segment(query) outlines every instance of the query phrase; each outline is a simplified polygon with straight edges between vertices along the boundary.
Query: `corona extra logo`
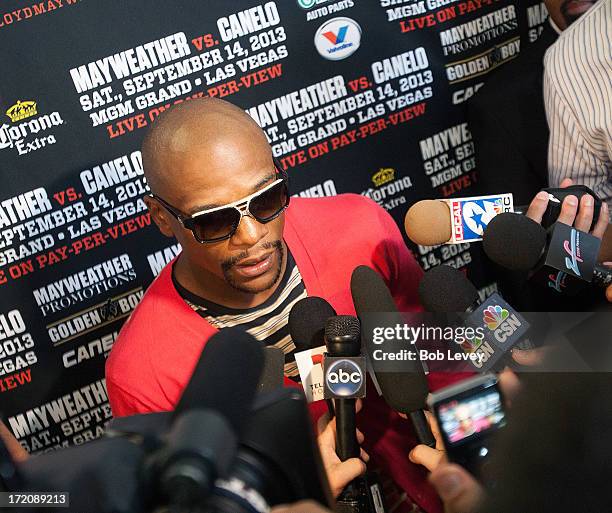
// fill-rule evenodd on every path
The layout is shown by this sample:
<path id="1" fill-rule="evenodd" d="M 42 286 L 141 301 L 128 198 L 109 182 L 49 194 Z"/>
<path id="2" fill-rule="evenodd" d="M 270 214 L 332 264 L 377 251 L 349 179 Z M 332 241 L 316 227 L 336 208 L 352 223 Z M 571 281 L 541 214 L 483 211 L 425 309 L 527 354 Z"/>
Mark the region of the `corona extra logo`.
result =
<path id="1" fill-rule="evenodd" d="M 18 100 L 15 105 L 11 106 L 6 112 L 6 115 L 10 118 L 13 123 L 24 119 L 28 118 L 37 114 L 37 105 L 35 101 L 22 101 L 24 102 Z"/>
<path id="2" fill-rule="evenodd" d="M 372 176 L 372 181 L 376 187 L 379 187 L 394 180 L 395 174 L 395 169 L 391 168 L 382 168 Z"/>

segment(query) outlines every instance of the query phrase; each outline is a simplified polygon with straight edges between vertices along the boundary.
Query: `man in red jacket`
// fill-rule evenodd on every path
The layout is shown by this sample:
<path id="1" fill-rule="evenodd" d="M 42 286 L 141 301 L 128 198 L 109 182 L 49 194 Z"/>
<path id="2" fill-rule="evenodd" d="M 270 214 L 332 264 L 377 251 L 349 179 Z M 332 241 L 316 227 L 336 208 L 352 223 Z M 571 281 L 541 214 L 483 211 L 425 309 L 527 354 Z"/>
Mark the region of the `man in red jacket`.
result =
<path id="1" fill-rule="evenodd" d="M 407 311 L 420 309 L 416 291 L 422 272 L 407 248 L 396 225 L 389 215 L 371 200 L 355 195 L 311 199 L 293 198 L 289 204 L 285 173 L 274 165 L 269 144 L 262 130 L 244 111 L 222 100 L 202 99 L 179 104 L 161 115 L 147 135 L 142 148 L 144 170 L 152 194 L 145 199 L 153 219 L 163 234 L 178 239 L 183 252 L 159 274 L 122 330 L 109 357 L 105 371 L 111 407 L 116 416 L 173 409 L 208 338 L 222 327 L 240 326 L 267 345 L 274 345 L 286 352 L 285 375 L 290 378 L 297 375 L 287 318 L 293 304 L 307 295 L 325 297 L 339 314 L 355 314 L 349 287 L 352 270 L 360 264 L 375 268 L 387 282 L 399 309 Z M 366 438 L 366 447 L 379 466 L 388 471 L 414 501 L 430 512 L 438 508 L 437 498 L 425 484 L 424 472 L 408 461 L 407 454 L 416 443 L 411 427 L 372 392 L 357 420 Z M 324 409 L 313 405 L 313 417 L 320 416 Z"/>

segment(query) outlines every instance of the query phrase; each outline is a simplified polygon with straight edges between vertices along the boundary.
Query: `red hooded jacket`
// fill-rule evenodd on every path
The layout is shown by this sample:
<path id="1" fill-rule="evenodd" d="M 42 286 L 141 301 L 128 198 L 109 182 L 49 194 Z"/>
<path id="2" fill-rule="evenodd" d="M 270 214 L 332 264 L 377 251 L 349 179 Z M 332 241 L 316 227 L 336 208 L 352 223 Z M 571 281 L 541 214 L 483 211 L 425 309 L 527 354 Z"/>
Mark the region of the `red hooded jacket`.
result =
<path id="1" fill-rule="evenodd" d="M 285 214 L 284 239 L 296 262 L 309 296 L 318 296 L 327 300 L 339 314 L 355 315 L 350 289 L 350 278 L 355 267 L 366 264 L 382 274 L 400 311 L 421 311 L 417 296 L 417 287 L 423 272 L 406 247 L 397 225 L 387 212 L 372 201 L 359 195 L 346 194 L 329 198 L 293 198 Z M 106 364 L 106 380 L 111 407 L 115 416 L 172 410 L 189 379 L 205 343 L 217 330 L 187 305 L 172 285 L 170 262 L 150 286 L 139 304 L 121 330 Z M 435 493 L 427 484 L 425 470 L 409 462 L 408 453 L 416 443 L 410 422 L 398 417 L 372 389 L 358 418 L 358 426 L 365 435 L 365 447 L 374 461 L 400 485 L 416 503 L 429 512 L 442 511 Z M 315 419 L 325 411 L 324 401 L 311 404 L 311 413 Z M 431 389 L 445 385 L 448 378 L 429 376 Z"/>

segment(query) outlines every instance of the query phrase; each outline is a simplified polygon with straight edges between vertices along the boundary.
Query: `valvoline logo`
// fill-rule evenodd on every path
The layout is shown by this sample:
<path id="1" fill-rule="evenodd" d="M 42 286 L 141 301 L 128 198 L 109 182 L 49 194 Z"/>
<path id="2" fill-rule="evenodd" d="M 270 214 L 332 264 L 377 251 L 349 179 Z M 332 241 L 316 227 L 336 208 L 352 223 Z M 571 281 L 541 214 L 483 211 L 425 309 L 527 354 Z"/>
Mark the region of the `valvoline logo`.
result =
<path id="1" fill-rule="evenodd" d="M 328 39 L 332 44 L 337 45 L 344 42 L 349 26 L 345 25 L 339 28 L 337 34 L 331 31 L 325 32 L 322 35 Z"/>
<path id="2" fill-rule="evenodd" d="M 361 39 L 362 30 L 358 23 L 350 18 L 342 17 L 338 17 L 330 20 L 321 25 L 315 34 L 314 42 L 316 48 L 320 55 L 329 60 L 341 60 L 350 56 L 359 48 Z"/>

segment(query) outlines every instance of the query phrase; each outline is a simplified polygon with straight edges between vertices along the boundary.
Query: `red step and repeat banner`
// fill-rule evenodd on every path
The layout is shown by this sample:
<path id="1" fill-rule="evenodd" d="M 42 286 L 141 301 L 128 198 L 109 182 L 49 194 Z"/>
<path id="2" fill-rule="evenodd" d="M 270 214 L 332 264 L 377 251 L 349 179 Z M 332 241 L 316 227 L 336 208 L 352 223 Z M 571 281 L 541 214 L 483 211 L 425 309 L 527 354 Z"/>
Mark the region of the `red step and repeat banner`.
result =
<path id="1" fill-rule="evenodd" d="M 481 87 L 490 72 L 515 58 L 521 49 L 537 39 L 547 15 L 542 2 L 517 0 L 277 0 L 273 1 L 151 0 L 90 0 L 4 1 L 0 8 L 0 173 L 0 412 L 25 448 L 34 453 L 85 442 L 99 436 L 111 415 L 104 382 L 104 362 L 121 326 L 161 268 L 181 250 L 176 242 L 159 235 L 141 199 L 147 191 L 139 148 L 146 129 L 162 111 L 177 103 L 207 96 L 222 98 L 243 107 L 265 130 L 274 152 L 290 174 L 292 193 L 310 197 L 355 191 L 372 198 L 388 210 L 401 226 L 407 207 L 419 199 L 468 194 L 477 177 L 472 137 L 465 121 L 465 101 Z M 412 247 L 424 269 L 443 262 L 477 271 L 478 248 L 466 244 L 433 248 Z"/>

